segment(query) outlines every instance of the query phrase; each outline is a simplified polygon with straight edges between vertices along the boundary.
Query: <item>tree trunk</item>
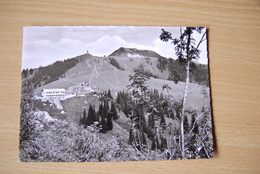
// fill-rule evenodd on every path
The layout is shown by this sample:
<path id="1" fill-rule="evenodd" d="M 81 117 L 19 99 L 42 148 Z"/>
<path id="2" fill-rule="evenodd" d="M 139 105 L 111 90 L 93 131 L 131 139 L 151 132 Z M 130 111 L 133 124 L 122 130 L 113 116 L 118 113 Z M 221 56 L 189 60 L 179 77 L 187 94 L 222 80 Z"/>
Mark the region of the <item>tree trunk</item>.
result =
<path id="1" fill-rule="evenodd" d="M 186 80 L 184 92 L 183 97 L 182 103 L 181 118 L 181 147 L 182 159 L 186 159 L 185 150 L 185 145 L 184 128 L 184 115 L 186 103 L 187 96 L 188 94 L 188 90 L 190 79 L 190 67 L 191 59 L 192 59 L 189 54 L 190 52 L 190 46 L 191 28 L 189 27 L 187 27 L 188 38 L 186 48 L 186 53 L 187 57 L 186 58 L 187 62 L 186 71 Z"/>
<path id="2" fill-rule="evenodd" d="M 181 118 L 181 148 L 182 158 L 185 159 L 186 159 L 185 152 L 185 148 L 184 131 L 184 114 L 185 110 L 186 102 L 188 91 L 189 84 L 190 78 L 190 60 L 188 60 L 186 70 L 187 74 L 185 86 L 183 97 L 182 103 Z"/>

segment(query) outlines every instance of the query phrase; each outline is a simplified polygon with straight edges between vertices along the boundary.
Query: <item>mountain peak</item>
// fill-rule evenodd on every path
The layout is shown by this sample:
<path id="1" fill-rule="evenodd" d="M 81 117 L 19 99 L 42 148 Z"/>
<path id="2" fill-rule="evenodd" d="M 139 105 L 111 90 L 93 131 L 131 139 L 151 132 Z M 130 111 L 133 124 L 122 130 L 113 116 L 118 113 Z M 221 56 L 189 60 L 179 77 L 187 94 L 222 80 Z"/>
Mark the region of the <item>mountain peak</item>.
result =
<path id="1" fill-rule="evenodd" d="M 150 50 L 139 50 L 135 48 L 127 48 L 121 47 L 115 51 L 111 54 L 109 56 L 126 57 L 140 58 L 145 57 L 150 57 L 161 58 L 162 56 L 155 52 Z"/>

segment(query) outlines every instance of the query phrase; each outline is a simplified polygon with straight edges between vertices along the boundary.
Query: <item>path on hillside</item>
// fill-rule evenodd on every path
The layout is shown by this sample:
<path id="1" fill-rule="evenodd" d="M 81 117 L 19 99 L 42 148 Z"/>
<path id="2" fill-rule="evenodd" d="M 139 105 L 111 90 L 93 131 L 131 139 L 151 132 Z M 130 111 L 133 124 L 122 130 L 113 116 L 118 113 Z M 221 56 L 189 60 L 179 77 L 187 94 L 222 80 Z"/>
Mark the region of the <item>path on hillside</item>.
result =
<path id="1" fill-rule="evenodd" d="M 118 89 L 118 87 L 114 86 L 111 82 L 107 81 L 104 77 L 100 75 L 102 73 L 99 73 L 98 68 L 103 68 L 102 67 L 103 64 L 101 63 L 102 64 L 98 67 L 96 66 L 98 66 L 96 62 L 94 66 L 88 65 L 88 67 L 92 69 L 92 73 L 90 79 L 89 78 L 89 83 L 91 86 L 92 79 L 95 74 L 97 79 L 98 78 L 99 78 L 106 82 L 108 84 L 112 86 L 113 88 Z"/>

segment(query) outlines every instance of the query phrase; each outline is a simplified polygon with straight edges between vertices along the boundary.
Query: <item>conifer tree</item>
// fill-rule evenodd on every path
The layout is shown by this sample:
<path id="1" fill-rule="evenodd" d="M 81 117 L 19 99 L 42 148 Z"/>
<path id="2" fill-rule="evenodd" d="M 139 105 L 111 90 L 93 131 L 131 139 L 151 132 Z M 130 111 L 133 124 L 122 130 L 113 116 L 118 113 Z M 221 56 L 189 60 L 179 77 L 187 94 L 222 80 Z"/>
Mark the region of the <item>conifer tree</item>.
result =
<path id="1" fill-rule="evenodd" d="M 98 114 L 100 117 L 104 117 L 104 110 L 102 102 L 99 106 Z"/>
<path id="2" fill-rule="evenodd" d="M 108 113 L 107 124 L 108 130 L 112 130 L 113 128 L 112 115 L 112 113 L 110 112 Z"/>
<path id="3" fill-rule="evenodd" d="M 114 97 L 112 97 L 110 89 L 108 91 L 107 97 L 108 95 L 108 98 L 112 99 Z"/>
<path id="4" fill-rule="evenodd" d="M 87 120 L 85 108 L 84 108 L 83 112 L 83 116 L 81 120 L 81 124 L 83 124 L 86 128 L 87 124 Z"/>
<path id="5" fill-rule="evenodd" d="M 129 135 L 128 144 L 131 145 L 132 145 L 133 141 L 134 141 L 133 128 L 132 126 L 129 133 Z"/>
<path id="6" fill-rule="evenodd" d="M 101 132 L 103 132 L 103 133 L 107 131 L 108 129 L 107 122 L 105 118 L 103 116 L 101 119 Z"/>
<path id="7" fill-rule="evenodd" d="M 108 117 L 109 107 L 108 101 L 104 101 L 103 114 L 104 118 L 107 118 Z"/>
<path id="8" fill-rule="evenodd" d="M 100 123 L 100 116 L 98 111 L 96 114 L 95 121 L 98 121 L 96 122 Z"/>
<path id="9" fill-rule="evenodd" d="M 126 95 L 123 100 L 123 105 L 122 103 L 123 107 L 123 111 L 127 117 L 129 113 L 128 103 Z"/>
<path id="10" fill-rule="evenodd" d="M 147 134 L 147 135 L 150 140 L 154 141 L 154 132 L 155 122 L 153 114 L 151 114 L 148 119 Z"/>
<path id="11" fill-rule="evenodd" d="M 120 93 L 119 91 L 116 99 L 117 107 L 119 110 L 120 112 L 122 109 L 122 104 L 121 106 L 122 101 L 122 97 L 121 90 Z"/>
<path id="12" fill-rule="evenodd" d="M 113 101 L 111 101 L 111 110 L 113 118 L 114 119 L 118 119 L 118 116 L 117 111 L 115 105 Z"/>
<path id="13" fill-rule="evenodd" d="M 95 120 L 95 114 L 96 116 L 95 111 L 92 106 L 93 105 L 90 105 L 87 118 L 86 125 L 89 126 L 92 124 L 93 124 L 93 123 Z"/>

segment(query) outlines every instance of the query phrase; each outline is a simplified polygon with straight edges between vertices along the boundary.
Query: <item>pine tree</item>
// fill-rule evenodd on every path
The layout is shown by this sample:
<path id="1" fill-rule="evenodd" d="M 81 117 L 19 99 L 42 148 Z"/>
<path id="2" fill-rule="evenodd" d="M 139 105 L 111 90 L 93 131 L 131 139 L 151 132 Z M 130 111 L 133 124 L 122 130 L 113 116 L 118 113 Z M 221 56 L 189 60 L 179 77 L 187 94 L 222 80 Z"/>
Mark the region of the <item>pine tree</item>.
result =
<path id="1" fill-rule="evenodd" d="M 110 112 L 108 113 L 107 124 L 108 130 L 112 130 L 113 128 L 112 115 L 112 113 Z"/>
<path id="2" fill-rule="evenodd" d="M 127 117 L 129 115 L 129 111 L 127 98 L 125 95 L 123 102 L 123 111 Z"/>
<path id="3" fill-rule="evenodd" d="M 108 95 L 108 98 L 112 99 L 114 97 L 112 97 L 110 89 L 108 91 L 107 97 Z"/>
<path id="4" fill-rule="evenodd" d="M 108 117 L 109 107 L 108 101 L 104 101 L 103 115 L 105 119 L 106 118 Z"/>
<path id="5" fill-rule="evenodd" d="M 151 114 L 148 119 L 147 134 L 148 138 L 153 141 L 154 139 L 154 129 L 155 125 L 154 116 Z"/>
<path id="6" fill-rule="evenodd" d="M 121 102 L 121 97 L 122 95 L 120 90 L 117 95 L 116 101 L 119 105 Z"/>
<path id="7" fill-rule="evenodd" d="M 92 124 L 93 124 L 93 123 L 95 120 L 95 114 L 96 116 L 95 111 L 92 106 L 93 105 L 90 105 L 87 118 L 86 125 L 89 126 Z"/>
<path id="8" fill-rule="evenodd" d="M 81 124 L 83 124 L 86 128 L 87 124 L 87 120 L 85 108 L 84 108 L 83 112 L 83 116 L 81 120 Z"/>
<path id="9" fill-rule="evenodd" d="M 118 119 L 118 116 L 117 111 L 115 105 L 113 101 L 111 101 L 111 110 L 113 118 L 114 119 Z"/>
<path id="10" fill-rule="evenodd" d="M 156 144 L 154 139 L 153 138 L 151 146 L 151 150 L 155 150 L 156 148 Z"/>
<path id="11" fill-rule="evenodd" d="M 99 106 L 98 114 L 100 117 L 104 117 L 104 110 L 102 102 Z"/>
<path id="12" fill-rule="evenodd" d="M 121 90 L 120 93 L 119 91 L 116 99 L 117 107 L 119 110 L 120 112 L 122 109 L 122 104 L 121 106 L 122 101 L 122 97 Z"/>
<path id="13" fill-rule="evenodd" d="M 33 69 L 30 69 L 29 72 L 30 75 L 32 75 L 34 71 Z"/>
<path id="14" fill-rule="evenodd" d="M 96 114 L 95 121 L 98 121 L 96 122 L 100 123 L 100 116 L 98 111 Z"/>
<path id="15" fill-rule="evenodd" d="M 128 144 L 131 145 L 132 145 L 132 144 L 134 141 L 133 128 L 132 126 L 129 133 L 129 135 Z"/>
<path id="16" fill-rule="evenodd" d="M 101 123 L 101 132 L 105 133 L 108 129 L 108 127 L 106 119 L 103 117 L 102 116 Z"/>

